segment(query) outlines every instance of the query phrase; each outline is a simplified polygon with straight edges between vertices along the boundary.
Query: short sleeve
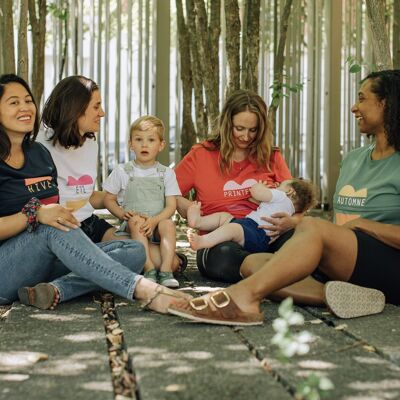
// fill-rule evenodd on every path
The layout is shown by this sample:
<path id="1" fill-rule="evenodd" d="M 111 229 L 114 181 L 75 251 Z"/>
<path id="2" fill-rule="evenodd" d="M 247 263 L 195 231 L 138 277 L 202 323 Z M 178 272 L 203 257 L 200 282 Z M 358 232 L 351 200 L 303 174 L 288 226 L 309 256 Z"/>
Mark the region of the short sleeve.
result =
<path id="1" fill-rule="evenodd" d="M 181 192 L 177 181 L 175 172 L 170 168 L 167 168 L 165 174 L 165 196 L 180 196 Z"/>
<path id="2" fill-rule="evenodd" d="M 280 183 L 288 179 L 291 179 L 292 177 L 291 173 L 279 149 L 275 149 L 273 152 L 271 159 L 271 166 L 270 164 L 271 169 L 275 176 L 275 182 L 276 182 Z"/>
<path id="3" fill-rule="evenodd" d="M 191 189 L 195 187 L 195 178 L 197 166 L 196 148 L 192 147 L 190 151 L 179 163 L 175 168 L 176 178 L 179 185 L 180 190 L 184 196 L 188 194 Z"/>
<path id="4" fill-rule="evenodd" d="M 123 174 L 122 168 L 119 164 L 111 173 L 104 182 L 103 185 L 103 190 L 104 190 L 115 195 L 118 195 L 123 188 L 123 178 L 122 174 Z"/>

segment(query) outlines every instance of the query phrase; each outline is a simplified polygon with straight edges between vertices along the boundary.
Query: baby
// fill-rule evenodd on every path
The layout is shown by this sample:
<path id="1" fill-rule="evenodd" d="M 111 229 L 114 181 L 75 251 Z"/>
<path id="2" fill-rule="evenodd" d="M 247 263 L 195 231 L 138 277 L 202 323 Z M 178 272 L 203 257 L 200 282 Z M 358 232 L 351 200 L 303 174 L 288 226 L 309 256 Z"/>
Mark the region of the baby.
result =
<path id="1" fill-rule="evenodd" d="M 269 231 L 258 227 L 267 223 L 260 218 L 262 217 L 268 217 L 277 212 L 285 212 L 292 216 L 295 213 L 303 213 L 315 204 L 315 188 L 310 181 L 299 179 L 291 179 L 283 182 L 276 189 L 272 189 L 261 183 L 257 183 L 250 188 L 251 200 L 259 204 L 257 210 L 250 213 L 244 218 L 234 218 L 230 213 L 224 212 L 220 212 L 204 216 L 200 214 L 201 203 L 194 202 L 189 208 L 187 213 L 188 223 L 191 228 L 196 228 L 200 230 L 213 231 L 207 234 L 201 236 L 192 232 L 188 232 L 188 237 L 191 248 L 197 250 L 204 248 L 210 248 L 220 243 L 227 241 L 233 241 L 239 244 L 250 253 L 267 252 L 270 241 Z"/>

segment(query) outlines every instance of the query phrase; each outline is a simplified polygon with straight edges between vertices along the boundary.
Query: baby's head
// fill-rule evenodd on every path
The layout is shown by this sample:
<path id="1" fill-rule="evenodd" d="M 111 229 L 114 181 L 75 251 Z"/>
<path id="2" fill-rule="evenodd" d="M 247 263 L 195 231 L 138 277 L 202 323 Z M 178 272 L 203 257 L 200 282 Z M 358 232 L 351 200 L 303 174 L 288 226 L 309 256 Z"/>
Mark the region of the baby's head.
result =
<path id="1" fill-rule="evenodd" d="M 132 143 L 132 138 L 135 132 L 143 132 L 152 131 L 156 133 L 160 141 L 164 141 L 164 134 L 165 128 L 162 120 L 154 116 L 150 115 L 146 115 L 137 119 L 131 124 L 130 129 L 130 140 Z"/>
<path id="2" fill-rule="evenodd" d="M 294 179 L 287 180 L 281 183 L 278 189 L 284 191 L 292 201 L 296 212 L 301 213 L 305 212 L 316 204 L 316 189 L 311 181 L 298 178 L 292 178 Z"/>

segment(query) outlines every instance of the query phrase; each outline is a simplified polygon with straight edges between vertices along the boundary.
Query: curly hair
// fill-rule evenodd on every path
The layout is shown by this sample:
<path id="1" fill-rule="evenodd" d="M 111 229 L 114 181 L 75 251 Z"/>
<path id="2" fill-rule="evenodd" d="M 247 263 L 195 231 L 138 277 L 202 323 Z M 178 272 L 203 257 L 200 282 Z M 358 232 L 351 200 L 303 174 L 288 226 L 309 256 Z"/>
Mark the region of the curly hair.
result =
<path id="1" fill-rule="evenodd" d="M 257 94 L 249 90 L 237 90 L 227 99 L 219 116 L 216 128 L 211 134 L 206 143 L 212 144 L 211 149 L 220 150 L 220 168 L 222 172 L 230 170 L 233 164 L 233 158 L 235 147 L 232 139 L 233 125 L 233 117 L 237 114 L 247 111 L 255 114 L 258 120 L 257 133 L 256 137 L 249 147 L 249 159 L 261 168 L 269 165 L 269 161 L 272 153 L 272 146 L 273 138 L 271 125 L 267 117 L 267 107 L 263 99 Z M 205 148 L 210 149 L 210 146 L 204 146 Z"/>
<path id="2" fill-rule="evenodd" d="M 317 190 L 315 186 L 311 181 L 298 178 L 290 180 L 290 185 L 294 190 L 294 194 L 290 196 L 294 206 L 296 212 L 300 212 L 301 213 L 305 212 L 314 206 L 315 206 L 317 197 Z"/>
<path id="3" fill-rule="evenodd" d="M 57 142 L 63 147 L 68 148 L 72 147 L 76 148 L 81 147 L 88 138 L 92 139 L 95 138 L 94 132 L 87 132 L 82 136 L 79 131 L 78 120 L 85 112 L 91 100 L 92 93 L 99 89 L 98 85 L 92 80 L 83 76 L 75 75 L 63 79 L 56 85 L 45 104 L 42 115 L 42 121 L 45 127 L 50 128 L 54 131 L 49 138 L 55 146 Z"/>
<path id="4" fill-rule="evenodd" d="M 400 151 L 400 70 L 384 70 L 371 73 L 363 79 L 362 83 L 368 80 L 371 80 L 371 90 L 377 97 L 380 101 L 385 100 L 384 111 L 384 127 L 389 145 L 394 147 L 396 151 Z"/>
<path id="5" fill-rule="evenodd" d="M 34 124 L 33 131 L 25 134 L 24 141 L 30 144 L 34 142 L 37 136 L 39 128 L 39 118 L 37 110 L 37 106 L 35 101 L 31 90 L 27 82 L 22 78 L 14 74 L 5 74 L 0 76 L 0 100 L 3 96 L 5 91 L 5 86 L 11 83 L 16 83 L 22 85 L 26 89 L 34 104 L 36 109 L 35 121 Z M 9 138 L 4 128 L 0 121 L 0 159 L 5 160 L 9 157 L 11 149 L 11 143 Z"/>

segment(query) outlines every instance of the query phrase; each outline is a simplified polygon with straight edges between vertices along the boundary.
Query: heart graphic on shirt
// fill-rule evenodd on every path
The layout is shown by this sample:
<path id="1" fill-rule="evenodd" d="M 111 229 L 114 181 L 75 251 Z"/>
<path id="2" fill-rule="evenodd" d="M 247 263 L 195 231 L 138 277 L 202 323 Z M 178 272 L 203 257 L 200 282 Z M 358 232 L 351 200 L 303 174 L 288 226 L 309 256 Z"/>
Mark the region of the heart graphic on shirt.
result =
<path id="1" fill-rule="evenodd" d="M 83 175 L 77 179 L 73 178 L 75 177 L 68 176 L 67 182 L 67 186 L 80 186 L 89 185 L 93 184 L 93 180 L 91 176 L 87 175 Z"/>
<path id="2" fill-rule="evenodd" d="M 346 185 L 340 189 L 339 194 L 340 196 L 353 197 L 357 197 L 366 198 L 367 196 L 367 188 L 360 189 L 357 191 L 350 185 Z"/>
<path id="3" fill-rule="evenodd" d="M 252 186 L 258 182 L 254 179 L 246 179 L 241 185 L 236 182 L 232 180 L 226 182 L 223 188 L 224 191 L 233 190 L 238 190 L 250 188 Z"/>

